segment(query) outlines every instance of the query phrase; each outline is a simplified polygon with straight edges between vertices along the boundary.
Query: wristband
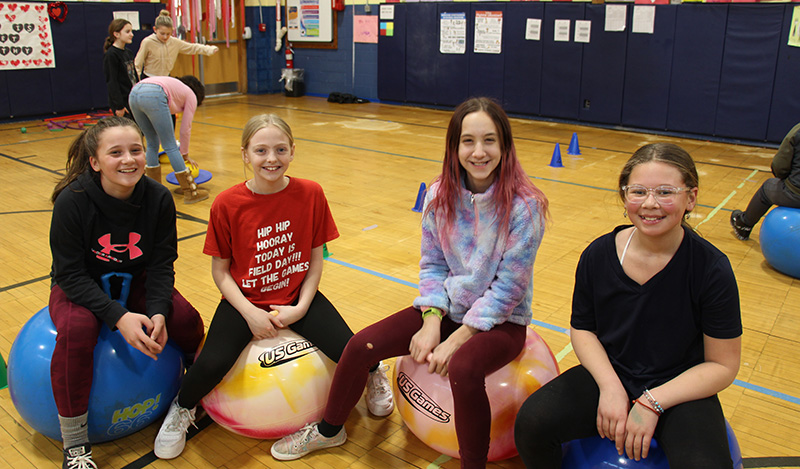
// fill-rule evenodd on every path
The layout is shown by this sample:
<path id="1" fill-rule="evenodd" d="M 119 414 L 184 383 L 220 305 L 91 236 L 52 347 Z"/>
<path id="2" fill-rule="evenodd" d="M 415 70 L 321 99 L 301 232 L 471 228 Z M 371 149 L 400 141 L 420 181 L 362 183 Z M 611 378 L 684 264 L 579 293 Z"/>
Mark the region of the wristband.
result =
<path id="1" fill-rule="evenodd" d="M 441 321 L 444 315 L 442 311 L 438 308 L 432 307 L 430 307 L 424 311 L 421 316 L 423 320 L 428 317 L 431 316 L 437 316 Z"/>
<path id="2" fill-rule="evenodd" d="M 643 392 L 643 394 L 647 400 L 651 405 L 656 412 L 660 415 L 664 413 L 664 411 L 663 407 L 659 404 L 651 394 L 649 390 L 646 388 Z"/>
<path id="3" fill-rule="evenodd" d="M 637 398 L 631 402 L 634 404 L 638 404 L 643 407 L 654 413 L 656 415 L 660 417 L 661 414 L 657 411 L 649 406 L 646 405 Z"/>

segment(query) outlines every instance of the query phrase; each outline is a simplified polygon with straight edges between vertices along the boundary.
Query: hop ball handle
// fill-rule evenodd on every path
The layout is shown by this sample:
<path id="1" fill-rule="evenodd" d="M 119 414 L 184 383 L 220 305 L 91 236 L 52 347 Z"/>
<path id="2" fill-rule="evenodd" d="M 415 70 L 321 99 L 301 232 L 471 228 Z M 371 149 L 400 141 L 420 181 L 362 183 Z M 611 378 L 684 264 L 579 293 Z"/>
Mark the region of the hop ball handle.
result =
<path id="1" fill-rule="evenodd" d="M 101 281 L 104 292 L 110 297 L 122 305 L 122 306 L 127 308 L 127 300 L 129 296 L 132 279 L 132 274 L 116 272 L 110 272 L 101 276 Z M 122 279 L 121 289 L 120 291 L 119 298 L 113 298 L 111 294 L 110 281 L 111 277 L 118 277 Z"/>

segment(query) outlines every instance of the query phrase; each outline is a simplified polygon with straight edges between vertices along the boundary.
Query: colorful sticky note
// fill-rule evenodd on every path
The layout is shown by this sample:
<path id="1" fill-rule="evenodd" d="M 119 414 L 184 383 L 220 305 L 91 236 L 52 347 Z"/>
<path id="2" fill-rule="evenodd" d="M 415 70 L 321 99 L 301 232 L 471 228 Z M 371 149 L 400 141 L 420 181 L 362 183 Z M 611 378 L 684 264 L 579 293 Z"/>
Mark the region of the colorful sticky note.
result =
<path id="1" fill-rule="evenodd" d="M 390 22 L 381 22 L 380 25 L 380 35 L 383 36 L 393 36 L 393 26 L 394 22 L 392 21 L 388 21 Z"/>

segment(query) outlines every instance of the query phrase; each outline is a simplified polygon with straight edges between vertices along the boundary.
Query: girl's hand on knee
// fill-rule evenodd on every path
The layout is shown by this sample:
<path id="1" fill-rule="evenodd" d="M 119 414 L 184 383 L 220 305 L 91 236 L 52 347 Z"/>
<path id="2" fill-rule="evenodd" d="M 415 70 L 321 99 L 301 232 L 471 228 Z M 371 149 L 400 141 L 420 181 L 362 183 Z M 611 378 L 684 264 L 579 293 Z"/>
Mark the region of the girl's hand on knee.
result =
<path id="1" fill-rule="evenodd" d="M 252 310 L 245 313 L 243 315 L 250 329 L 254 339 L 259 340 L 267 338 L 272 338 L 277 336 L 276 326 L 278 328 L 284 327 L 283 326 L 279 319 L 269 312 L 254 306 Z"/>
<path id="2" fill-rule="evenodd" d="M 166 326 L 166 320 L 163 314 L 155 314 L 151 319 L 153 326 L 152 330 L 147 331 L 151 339 L 158 343 L 162 348 L 165 346 L 168 339 L 168 334 Z"/>
<path id="3" fill-rule="evenodd" d="M 625 441 L 625 451 L 629 458 L 638 461 L 642 458 L 646 458 L 649 452 L 652 437 L 654 433 L 659 417 L 654 411 L 642 408 L 642 405 L 637 403 L 631 409 L 628 415 L 626 424 L 627 434 Z"/>
<path id="4" fill-rule="evenodd" d="M 440 342 L 440 329 L 439 325 L 432 323 L 436 318 L 429 318 L 430 324 L 426 321 L 417 333 L 412 337 L 409 347 L 409 351 L 412 359 L 419 363 L 424 363 L 433 350 Z"/>
<path id="5" fill-rule="evenodd" d="M 619 389 L 609 390 L 601 390 L 598 407 L 597 420 L 597 427 L 599 435 L 604 438 L 614 441 L 618 453 L 622 455 L 625 448 L 626 423 L 629 409 L 627 394 L 620 384 Z"/>
<path id="6" fill-rule="evenodd" d="M 154 360 L 157 360 L 157 354 L 163 350 L 163 347 L 149 336 L 145 331 L 152 331 L 154 327 L 152 320 L 143 314 L 127 312 L 117 321 L 116 326 L 127 342 L 132 346 Z"/>
<path id="7" fill-rule="evenodd" d="M 284 305 L 270 305 L 272 311 L 270 312 L 277 321 L 278 322 L 273 321 L 273 325 L 278 328 L 284 328 L 296 322 L 305 316 L 307 310 L 298 306 Z"/>

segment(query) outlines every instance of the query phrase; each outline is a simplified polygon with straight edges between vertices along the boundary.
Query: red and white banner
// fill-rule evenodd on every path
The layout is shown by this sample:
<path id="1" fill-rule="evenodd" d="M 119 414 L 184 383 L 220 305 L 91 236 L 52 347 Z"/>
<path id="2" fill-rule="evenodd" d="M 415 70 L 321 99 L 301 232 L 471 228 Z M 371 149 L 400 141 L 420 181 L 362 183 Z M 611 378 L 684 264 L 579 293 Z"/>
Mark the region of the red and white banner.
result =
<path id="1" fill-rule="evenodd" d="M 55 68 L 54 48 L 46 3 L 32 3 L 0 2 L 0 70 L 36 69 L 41 68 Z"/>

